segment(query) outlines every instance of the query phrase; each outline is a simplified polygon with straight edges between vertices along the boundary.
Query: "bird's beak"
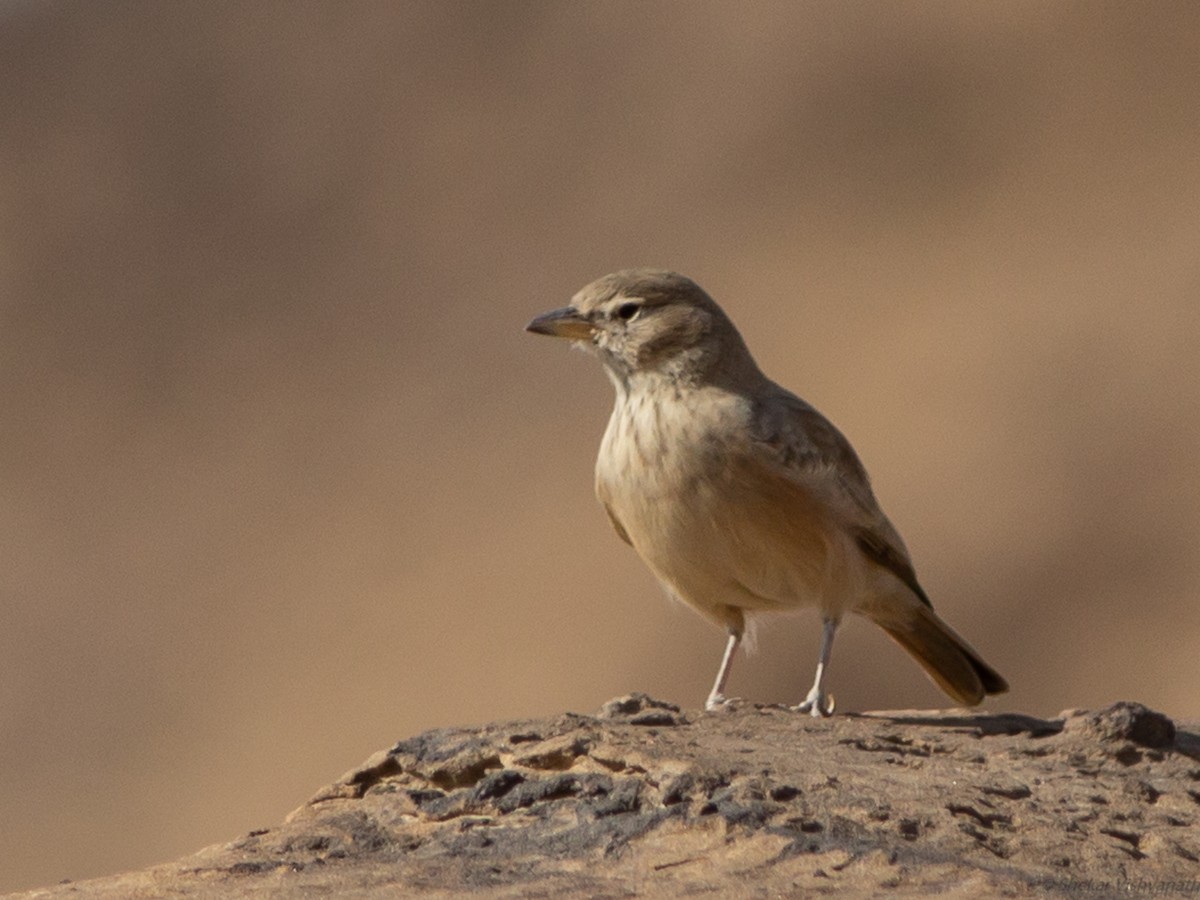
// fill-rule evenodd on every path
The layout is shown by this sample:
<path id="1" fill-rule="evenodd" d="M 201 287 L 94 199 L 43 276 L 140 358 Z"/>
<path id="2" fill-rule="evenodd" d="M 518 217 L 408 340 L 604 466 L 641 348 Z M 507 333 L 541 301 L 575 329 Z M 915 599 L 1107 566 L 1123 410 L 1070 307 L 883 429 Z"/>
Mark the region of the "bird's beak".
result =
<path id="1" fill-rule="evenodd" d="M 532 320 L 526 327 L 527 332 L 577 340 L 589 340 L 594 329 L 588 320 L 572 307 L 564 307 L 541 315 Z"/>

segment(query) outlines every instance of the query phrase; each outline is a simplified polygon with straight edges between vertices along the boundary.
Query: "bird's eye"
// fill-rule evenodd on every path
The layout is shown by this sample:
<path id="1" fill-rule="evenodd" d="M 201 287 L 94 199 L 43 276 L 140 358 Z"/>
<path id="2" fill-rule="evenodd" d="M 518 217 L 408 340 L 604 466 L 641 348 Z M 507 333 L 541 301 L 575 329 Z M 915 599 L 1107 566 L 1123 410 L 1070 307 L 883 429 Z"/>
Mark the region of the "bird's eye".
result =
<path id="1" fill-rule="evenodd" d="M 640 309 L 640 304 L 629 302 L 623 304 L 617 308 L 616 315 L 621 319 L 627 321 L 632 320 L 638 313 Z"/>

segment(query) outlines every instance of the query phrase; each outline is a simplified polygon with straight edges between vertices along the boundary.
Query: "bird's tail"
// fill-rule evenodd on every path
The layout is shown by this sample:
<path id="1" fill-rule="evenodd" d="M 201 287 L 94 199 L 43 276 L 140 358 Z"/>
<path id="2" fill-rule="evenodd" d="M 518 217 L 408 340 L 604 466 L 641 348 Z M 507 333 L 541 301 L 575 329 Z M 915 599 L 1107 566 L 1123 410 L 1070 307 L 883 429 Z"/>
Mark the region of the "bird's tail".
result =
<path id="1" fill-rule="evenodd" d="M 917 660 L 936 684 L 956 701 L 964 705 L 977 705 L 987 695 L 1005 693 L 1009 688 L 1004 678 L 982 660 L 973 648 L 938 617 L 931 607 L 915 603 L 905 604 L 902 615 L 892 615 L 874 619 L 894 640 Z"/>

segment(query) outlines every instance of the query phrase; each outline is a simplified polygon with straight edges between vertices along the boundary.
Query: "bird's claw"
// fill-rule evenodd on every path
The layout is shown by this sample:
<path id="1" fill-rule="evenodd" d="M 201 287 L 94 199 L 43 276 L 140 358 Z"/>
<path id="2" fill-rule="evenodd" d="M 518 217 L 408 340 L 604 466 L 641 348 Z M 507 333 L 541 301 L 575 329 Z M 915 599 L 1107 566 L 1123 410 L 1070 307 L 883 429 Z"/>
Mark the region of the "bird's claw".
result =
<path id="1" fill-rule="evenodd" d="M 734 709 L 738 707 L 744 702 L 740 697 L 728 698 L 721 694 L 716 694 L 711 696 L 706 700 L 705 707 L 706 711 L 711 712 Z"/>
<path id="2" fill-rule="evenodd" d="M 796 711 L 809 714 L 813 717 L 828 717 L 832 715 L 836 706 L 836 700 L 833 694 L 827 694 L 813 691 L 809 694 L 804 701 L 792 708 Z"/>

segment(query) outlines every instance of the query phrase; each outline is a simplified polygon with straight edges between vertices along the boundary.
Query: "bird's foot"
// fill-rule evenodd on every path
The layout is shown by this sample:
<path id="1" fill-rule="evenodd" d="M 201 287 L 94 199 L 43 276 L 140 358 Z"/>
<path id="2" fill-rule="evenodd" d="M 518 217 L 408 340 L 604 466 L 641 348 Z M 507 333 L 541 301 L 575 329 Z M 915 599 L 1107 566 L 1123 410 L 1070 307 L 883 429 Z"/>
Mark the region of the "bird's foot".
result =
<path id="1" fill-rule="evenodd" d="M 815 688 L 810 691 L 805 700 L 793 708 L 796 711 L 809 714 L 813 717 L 828 717 L 833 714 L 836 704 L 835 697 L 831 694 L 827 694 L 823 691 Z"/>
<path id="2" fill-rule="evenodd" d="M 737 697 L 731 698 L 727 698 L 722 694 L 713 694 L 708 697 L 705 704 L 705 710 L 709 712 L 724 710 L 732 710 L 742 705 L 743 700 Z"/>

